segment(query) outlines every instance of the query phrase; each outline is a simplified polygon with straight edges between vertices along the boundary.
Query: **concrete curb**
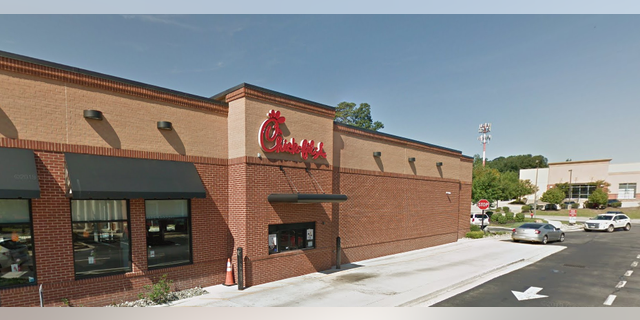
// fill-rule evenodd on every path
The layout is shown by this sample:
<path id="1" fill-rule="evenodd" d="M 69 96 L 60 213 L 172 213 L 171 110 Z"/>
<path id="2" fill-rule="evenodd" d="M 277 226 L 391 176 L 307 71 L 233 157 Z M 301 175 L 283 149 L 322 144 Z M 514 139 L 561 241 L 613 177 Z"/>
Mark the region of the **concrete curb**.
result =
<path id="1" fill-rule="evenodd" d="M 431 302 L 427 305 L 422 306 L 430 306 L 440 301 L 433 301 L 444 294 L 478 281 L 489 276 L 496 272 L 509 267 L 515 264 L 524 262 L 526 259 L 523 258 L 497 267 L 496 267 L 480 275 L 481 276 L 474 275 L 445 288 L 437 290 L 431 293 L 419 298 L 398 305 L 398 307 L 410 307 L 427 302 Z M 482 281 L 483 284 L 486 281 Z M 490 280 L 490 278 L 486 280 Z"/>

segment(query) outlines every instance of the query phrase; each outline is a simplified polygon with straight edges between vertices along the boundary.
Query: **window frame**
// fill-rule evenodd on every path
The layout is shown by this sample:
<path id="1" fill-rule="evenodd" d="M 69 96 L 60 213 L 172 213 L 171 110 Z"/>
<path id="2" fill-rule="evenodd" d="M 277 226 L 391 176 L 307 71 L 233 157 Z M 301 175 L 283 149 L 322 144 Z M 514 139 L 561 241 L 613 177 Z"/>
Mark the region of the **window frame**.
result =
<path id="1" fill-rule="evenodd" d="M 312 221 L 310 222 L 291 223 L 279 224 L 271 224 L 267 226 L 267 251 L 269 255 L 273 255 L 302 250 L 312 250 L 317 248 L 317 234 L 316 221 Z M 299 248 L 293 249 L 281 249 L 279 239 L 282 231 L 300 230 L 301 229 L 305 229 L 305 231 L 309 229 L 313 230 L 313 240 L 307 240 L 305 236 L 304 241 L 313 241 L 313 245 L 310 247 Z M 275 233 L 276 235 L 276 239 L 278 239 L 276 245 L 278 251 L 274 252 L 269 248 L 269 237 Z M 272 228 L 277 229 L 273 233 L 271 232 Z M 289 226 L 288 228 L 284 226 Z"/>
<path id="2" fill-rule="evenodd" d="M 100 274 L 79 275 L 76 268 L 75 255 L 75 249 L 72 249 L 74 272 L 74 276 L 75 280 L 79 280 L 97 278 L 116 275 L 122 275 L 133 272 L 133 262 L 132 258 L 133 244 L 133 238 L 131 232 L 131 222 L 130 199 L 76 199 L 70 198 L 69 200 L 71 236 L 71 247 L 74 248 L 73 231 L 73 223 L 105 223 L 108 221 L 100 220 L 94 220 L 77 222 L 73 220 L 73 201 L 125 201 L 126 205 L 127 215 L 126 224 L 127 222 L 127 231 L 129 235 L 129 250 L 128 254 L 129 270 L 100 273 Z M 117 221 L 126 221 L 124 220 L 115 220 Z M 114 220 L 109 220 L 113 222 Z"/>
<path id="3" fill-rule="evenodd" d="M 30 286 L 36 286 L 38 283 L 37 270 L 36 251 L 36 247 L 34 239 L 35 238 L 34 231 L 33 222 L 32 199 L 21 199 L 23 198 L 16 199 L 4 198 L 0 198 L 0 200 L 24 200 L 28 202 L 29 220 L 29 227 L 31 238 L 32 254 L 31 256 L 33 268 L 34 281 L 25 283 L 6 286 L 0 286 L 0 290 Z M 0 223 L 4 225 L 11 225 L 13 224 L 17 225 L 23 223 Z"/>
<path id="4" fill-rule="evenodd" d="M 193 264 L 193 231 L 192 220 L 191 203 L 191 199 L 144 199 L 145 203 L 145 230 L 146 228 L 146 222 L 149 220 L 160 220 L 158 219 L 147 219 L 146 214 L 147 201 L 155 201 L 178 200 L 187 200 L 187 217 L 183 218 L 187 221 L 188 225 L 189 243 L 189 262 L 178 263 L 169 265 L 154 266 L 150 266 L 149 261 L 149 256 L 148 252 L 145 254 L 146 258 L 147 266 L 147 270 L 154 270 L 167 268 L 171 268 Z M 148 239 L 145 234 L 145 248 L 149 247 Z"/>

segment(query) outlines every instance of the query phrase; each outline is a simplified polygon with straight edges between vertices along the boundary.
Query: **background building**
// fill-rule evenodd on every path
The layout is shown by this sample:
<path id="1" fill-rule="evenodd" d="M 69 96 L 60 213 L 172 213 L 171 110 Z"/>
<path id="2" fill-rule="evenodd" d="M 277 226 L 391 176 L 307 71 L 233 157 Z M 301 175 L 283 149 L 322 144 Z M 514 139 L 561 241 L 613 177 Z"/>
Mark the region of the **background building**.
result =
<path id="1" fill-rule="evenodd" d="M 611 184 L 609 188 L 609 199 L 619 199 L 622 203 L 623 207 L 634 207 L 639 205 L 636 192 L 638 184 L 640 183 L 640 163 L 614 164 L 610 163 L 611 159 L 602 159 L 600 160 L 574 161 L 550 163 L 548 168 L 538 169 L 538 200 L 544 192 L 557 183 L 571 183 L 571 198 L 575 201 L 583 203 L 596 188 L 593 183 L 599 180 L 605 181 Z M 535 184 L 536 169 L 524 169 L 520 171 L 520 179 L 524 180 L 529 179 Z M 533 203 L 533 195 L 529 195 L 527 200 Z"/>

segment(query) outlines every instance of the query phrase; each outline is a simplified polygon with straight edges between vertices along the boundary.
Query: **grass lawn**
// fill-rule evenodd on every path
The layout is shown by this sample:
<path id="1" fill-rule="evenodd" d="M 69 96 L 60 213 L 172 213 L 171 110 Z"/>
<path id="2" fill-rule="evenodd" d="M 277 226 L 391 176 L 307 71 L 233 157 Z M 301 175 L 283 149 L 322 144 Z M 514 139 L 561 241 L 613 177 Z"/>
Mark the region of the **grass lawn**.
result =
<path id="1" fill-rule="evenodd" d="M 593 217 L 608 211 L 621 211 L 632 219 L 640 219 L 640 207 L 635 207 L 633 208 L 609 208 L 600 210 L 596 209 L 577 209 L 577 217 Z M 538 215 L 551 216 L 569 216 L 569 209 L 563 209 L 558 211 L 544 211 L 538 210 L 537 213 Z"/>

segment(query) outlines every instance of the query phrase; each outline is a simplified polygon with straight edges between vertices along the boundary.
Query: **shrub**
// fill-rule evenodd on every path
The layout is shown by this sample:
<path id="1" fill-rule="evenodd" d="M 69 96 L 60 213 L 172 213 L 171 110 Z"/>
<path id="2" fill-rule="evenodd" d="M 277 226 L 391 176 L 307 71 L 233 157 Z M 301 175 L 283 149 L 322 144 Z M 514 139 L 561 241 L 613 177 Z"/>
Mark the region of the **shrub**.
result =
<path id="1" fill-rule="evenodd" d="M 523 222 L 525 219 L 524 213 L 521 212 L 521 213 L 516 214 L 515 217 L 515 221 L 518 222 Z"/>
<path id="2" fill-rule="evenodd" d="M 500 215 L 497 220 L 498 223 L 501 224 L 506 224 L 508 219 L 507 218 L 505 215 Z"/>
<path id="3" fill-rule="evenodd" d="M 470 227 L 470 231 L 481 231 L 481 230 L 480 226 L 476 225 L 471 225 Z"/>
<path id="4" fill-rule="evenodd" d="M 521 212 L 530 212 L 532 209 L 533 208 L 529 205 L 523 205 L 521 208 Z"/>
<path id="5" fill-rule="evenodd" d="M 466 234 L 467 239 L 468 238 L 476 239 L 480 238 L 483 238 L 484 236 L 484 232 L 482 231 L 471 231 Z"/>
<path id="6" fill-rule="evenodd" d="M 139 297 L 149 298 L 148 299 L 158 304 L 164 303 L 168 301 L 168 295 L 171 291 L 170 287 L 173 281 L 171 280 L 167 280 L 167 274 L 163 274 L 158 282 L 157 282 L 152 285 L 147 285 L 143 288 L 149 292 L 146 296 L 141 293 Z"/>
<path id="7" fill-rule="evenodd" d="M 497 212 L 501 212 L 502 210 L 502 208 L 500 207 L 498 207 L 494 210 Z"/>
<path id="8" fill-rule="evenodd" d="M 596 190 L 592 192 L 588 199 L 589 202 L 599 206 L 605 206 L 607 205 L 608 197 L 607 193 L 602 190 L 601 188 L 597 188 Z"/>
<path id="9" fill-rule="evenodd" d="M 513 212 L 509 212 L 505 214 L 505 216 L 508 222 L 509 221 L 513 221 L 514 219 L 514 214 Z"/>
<path id="10" fill-rule="evenodd" d="M 509 213 L 510 211 L 509 207 L 505 207 L 507 206 L 503 207 L 502 209 L 505 213 Z"/>
<path id="11" fill-rule="evenodd" d="M 614 201 L 616 202 L 611 202 L 610 205 L 611 207 L 616 208 L 620 208 L 622 204 L 620 201 Z"/>

